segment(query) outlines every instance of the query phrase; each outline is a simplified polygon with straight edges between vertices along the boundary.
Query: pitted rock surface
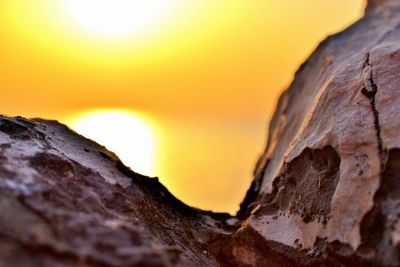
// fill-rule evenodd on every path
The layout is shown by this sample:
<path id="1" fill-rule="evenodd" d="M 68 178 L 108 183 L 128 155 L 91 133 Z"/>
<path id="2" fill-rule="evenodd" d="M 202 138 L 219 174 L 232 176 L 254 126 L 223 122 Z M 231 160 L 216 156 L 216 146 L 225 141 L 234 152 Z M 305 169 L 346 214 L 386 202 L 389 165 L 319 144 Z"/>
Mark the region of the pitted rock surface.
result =
<path id="1" fill-rule="evenodd" d="M 80 136 L 57 122 L 41 120 L 32 121 L 21 118 L 0 117 L 0 263 L 7 264 L 2 266 L 217 266 L 216 262 L 209 252 L 207 241 L 217 232 L 224 232 L 224 225 L 228 215 L 203 212 L 187 206 L 175 198 L 159 183 L 157 178 L 148 178 L 135 173 L 123 165 L 114 154 L 97 144 Z"/>
<path id="2" fill-rule="evenodd" d="M 270 124 L 267 146 L 256 167 L 255 178 L 239 213 L 245 224 L 239 231 L 258 235 L 266 241 L 266 250 L 282 252 L 282 246 L 287 247 L 286 255 L 300 265 L 321 264 L 329 260 L 338 265 L 359 266 L 377 265 L 400 266 L 398 209 L 397 205 L 400 201 L 400 193 L 397 189 L 398 150 L 400 143 L 400 0 L 376 0 L 369 2 L 364 17 L 346 30 L 327 38 L 301 67 L 291 85 L 282 95 Z M 231 250 L 236 249 L 233 242 Z"/>
<path id="3" fill-rule="evenodd" d="M 254 179 L 237 215 L 218 214 L 189 207 L 175 198 L 154 178 L 145 177 L 130 170 L 111 152 L 54 121 L 32 120 L 0 116 L 0 262 L 12 266 L 271 266 L 400 266 L 400 0 L 370 0 L 363 18 L 347 29 L 326 39 L 299 69 L 291 85 L 281 96 L 270 124 L 266 149 L 258 161 L 254 174 Z"/>

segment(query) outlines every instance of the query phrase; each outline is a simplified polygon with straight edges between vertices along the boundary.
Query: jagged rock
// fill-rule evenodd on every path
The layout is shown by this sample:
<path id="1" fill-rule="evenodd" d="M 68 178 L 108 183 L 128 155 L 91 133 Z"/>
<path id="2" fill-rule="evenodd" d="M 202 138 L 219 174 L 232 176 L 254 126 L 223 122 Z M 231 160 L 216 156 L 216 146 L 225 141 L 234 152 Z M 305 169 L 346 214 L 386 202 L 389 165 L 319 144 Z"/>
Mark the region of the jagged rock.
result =
<path id="1" fill-rule="evenodd" d="M 325 40 L 299 70 L 292 84 L 282 95 L 270 124 L 267 146 L 256 167 L 254 180 L 236 217 L 199 210 L 189 207 L 175 198 L 154 178 L 148 178 L 135 173 L 123 165 L 115 155 L 99 145 L 75 133 L 66 127 L 53 121 L 0 117 L 0 266 L 400 266 L 400 112 L 400 0 L 371 0 L 362 19 L 346 30 Z"/>
<path id="2" fill-rule="evenodd" d="M 253 249 L 252 259 L 263 258 L 267 255 L 276 255 L 292 260 L 292 265 L 365 266 L 373 265 L 400 266 L 400 118 L 400 1 L 396 0 L 374 1 L 369 2 L 364 18 L 340 33 L 327 38 L 301 67 L 291 85 L 282 95 L 270 125 L 267 148 L 259 160 L 255 172 L 255 178 L 239 213 L 244 222 L 242 227 L 232 236 L 225 237 L 225 243 L 230 242 L 229 248 L 224 246 L 223 255 L 237 265 L 245 265 L 249 249 L 244 249 L 241 244 L 251 235 L 263 245 Z"/>
<path id="3" fill-rule="evenodd" d="M 208 242 L 217 233 L 227 232 L 228 226 L 226 222 L 228 215 L 201 211 L 187 206 L 175 198 L 159 183 L 157 178 L 148 178 L 135 173 L 123 165 L 114 154 L 97 144 L 80 136 L 66 127 L 53 121 L 37 120 L 33 121 L 20 118 L 0 117 L 0 266 L 217 266 L 217 262 L 210 253 Z"/>

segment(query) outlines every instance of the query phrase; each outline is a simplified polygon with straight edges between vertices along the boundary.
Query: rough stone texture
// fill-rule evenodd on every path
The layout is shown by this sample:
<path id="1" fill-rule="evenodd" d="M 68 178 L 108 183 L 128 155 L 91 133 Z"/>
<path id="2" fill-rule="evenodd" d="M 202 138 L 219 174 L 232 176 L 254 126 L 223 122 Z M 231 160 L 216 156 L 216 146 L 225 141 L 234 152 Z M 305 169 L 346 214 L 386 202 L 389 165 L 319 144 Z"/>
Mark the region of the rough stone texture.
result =
<path id="1" fill-rule="evenodd" d="M 0 266 L 217 266 L 215 259 L 211 256 L 207 243 L 218 232 L 224 233 L 229 228 L 225 221 L 229 219 L 228 215 L 200 211 L 189 207 L 173 197 L 155 178 L 148 178 L 132 172 L 120 162 L 116 156 L 97 144 L 78 135 L 57 122 L 40 120 L 32 121 L 21 118 L 0 117 Z"/>
<path id="2" fill-rule="evenodd" d="M 282 95 L 270 125 L 267 148 L 257 164 L 254 181 L 238 215 L 244 220 L 243 227 L 233 235 L 237 240 L 244 236 L 252 235 L 265 241 L 265 249 L 259 251 L 260 255 L 273 251 L 282 254 L 300 265 L 331 265 L 366 266 L 371 265 L 400 266 L 400 175 L 399 155 L 400 136 L 400 0 L 373 1 L 369 3 L 365 16 L 349 28 L 340 33 L 327 38 L 301 67 L 291 85 Z M 237 241 L 232 241 L 230 249 L 225 248 L 225 254 L 237 250 Z M 240 261 L 241 253 L 234 259 Z"/>
<path id="3" fill-rule="evenodd" d="M 135 173 L 123 165 L 114 154 L 97 144 L 80 136 L 57 122 L 0 117 L 0 263 L 5 266 L 400 266 L 400 0 L 371 0 L 362 19 L 341 33 L 331 36 L 324 41 L 298 71 L 292 84 L 282 95 L 270 124 L 267 146 L 256 167 L 254 180 L 236 217 L 197 210 L 188 206 L 176 199 L 154 178 L 148 178 Z"/>

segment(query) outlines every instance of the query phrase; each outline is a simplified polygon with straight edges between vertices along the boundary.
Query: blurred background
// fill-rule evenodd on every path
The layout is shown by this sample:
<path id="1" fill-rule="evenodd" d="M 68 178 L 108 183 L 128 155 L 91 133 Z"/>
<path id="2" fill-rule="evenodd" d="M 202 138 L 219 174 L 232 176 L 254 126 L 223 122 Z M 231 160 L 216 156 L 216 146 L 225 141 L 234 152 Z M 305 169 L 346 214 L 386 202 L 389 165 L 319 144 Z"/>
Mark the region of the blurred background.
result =
<path id="1" fill-rule="evenodd" d="M 67 124 L 77 131 L 101 143 L 118 154 L 133 170 L 151 176 L 158 176 L 171 192 L 188 204 L 205 209 L 235 213 L 251 181 L 253 169 L 257 158 L 264 148 L 268 122 L 280 92 L 288 86 L 296 70 L 322 39 L 354 22 L 363 14 L 364 0 L 287 0 L 283 1 L 265 0 L 20 0 L 1 0 L 0 5 L 0 72 L 1 114 L 55 119 Z"/>

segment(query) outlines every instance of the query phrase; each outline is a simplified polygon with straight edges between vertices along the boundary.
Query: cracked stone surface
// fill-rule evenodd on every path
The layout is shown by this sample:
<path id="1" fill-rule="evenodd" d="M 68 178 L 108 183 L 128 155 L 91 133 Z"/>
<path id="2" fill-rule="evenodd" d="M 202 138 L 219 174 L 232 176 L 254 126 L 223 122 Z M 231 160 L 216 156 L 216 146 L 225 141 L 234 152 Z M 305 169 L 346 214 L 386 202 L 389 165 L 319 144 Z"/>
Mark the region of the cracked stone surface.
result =
<path id="1" fill-rule="evenodd" d="M 301 67 L 291 85 L 282 95 L 270 125 L 268 144 L 256 167 L 255 178 L 239 213 L 244 222 L 242 227 L 234 236 L 246 235 L 247 232 L 265 240 L 266 248 L 257 252 L 261 255 L 267 250 L 281 252 L 297 264 L 304 265 L 325 263 L 354 266 L 377 265 L 400 266 L 399 241 L 400 196 L 398 190 L 398 152 L 400 137 L 400 1 L 377 1 L 369 1 L 365 16 L 361 20 L 342 32 L 327 38 Z M 232 253 L 236 246 L 233 242 L 231 250 L 225 253 Z"/>
<path id="2" fill-rule="evenodd" d="M 175 198 L 154 178 L 145 177 L 131 171 L 111 152 L 54 121 L 0 117 L 0 263 L 6 266 L 400 266 L 400 0 L 370 0 L 363 18 L 342 32 L 327 38 L 301 67 L 296 74 L 293 82 L 280 98 L 269 128 L 267 146 L 254 171 L 254 180 L 236 217 L 203 211 L 188 206 Z"/>

